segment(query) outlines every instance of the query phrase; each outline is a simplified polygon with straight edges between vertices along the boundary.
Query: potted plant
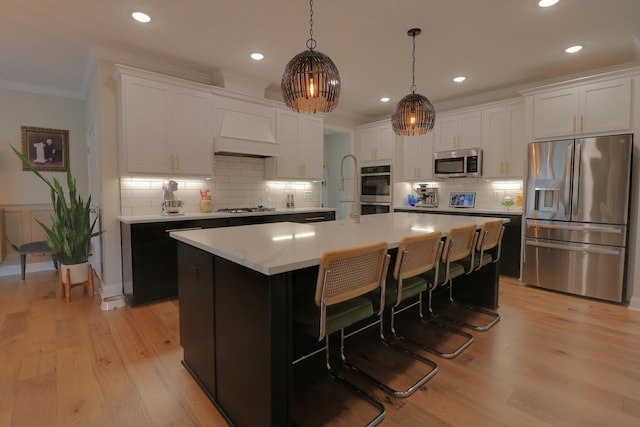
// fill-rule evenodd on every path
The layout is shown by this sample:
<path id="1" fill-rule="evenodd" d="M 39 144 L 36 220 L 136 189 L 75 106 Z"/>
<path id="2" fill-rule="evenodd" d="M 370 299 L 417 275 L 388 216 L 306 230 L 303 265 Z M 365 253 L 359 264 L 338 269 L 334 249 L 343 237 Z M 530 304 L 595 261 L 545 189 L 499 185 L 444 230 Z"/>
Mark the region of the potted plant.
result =
<path id="1" fill-rule="evenodd" d="M 99 235 L 104 231 L 94 231 L 97 219 L 90 221 L 91 195 L 85 202 L 76 189 L 76 182 L 71 173 L 70 168 L 67 169 L 66 179 L 69 192 L 68 199 L 58 180 L 54 178 L 52 183 L 33 167 L 23 154 L 11 146 L 11 148 L 20 159 L 27 169 L 33 172 L 44 182 L 49 186 L 53 207 L 52 226 L 50 227 L 37 220 L 37 221 L 47 234 L 48 243 L 61 265 L 61 281 L 65 283 L 67 275 L 66 270 L 70 270 L 70 285 L 84 282 L 88 280 L 88 258 L 90 254 L 90 244 L 91 238 Z"/>

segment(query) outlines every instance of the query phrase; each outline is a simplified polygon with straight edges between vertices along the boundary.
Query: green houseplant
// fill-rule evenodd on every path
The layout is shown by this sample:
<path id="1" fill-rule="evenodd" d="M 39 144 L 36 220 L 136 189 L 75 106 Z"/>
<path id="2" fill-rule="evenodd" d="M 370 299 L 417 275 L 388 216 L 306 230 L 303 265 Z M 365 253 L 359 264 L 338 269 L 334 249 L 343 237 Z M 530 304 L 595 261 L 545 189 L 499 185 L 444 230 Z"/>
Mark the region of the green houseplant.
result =
<path id="1" fill-rule="evenodd" d="M 55 254 L 61 264 L 68 265 L 87 263 L 90 252 L 90 244 L 91 238 L 100 235 L 104 231 L 94 231 L 97 218 L 92 223 L 90 219 L 91 195 L 86 201 L 77 193 L 75 180 L 69 168 L 67 169 L 66 178 L 69 191 L 68 201 L 63 188 L 55 177 L 52 183 L 32 166 L 26 157 L 12 146 L 10 147 L 20 159 L 27 169 L 33 172 L 44 182 L 49 186 L 53 207 L 52 224 L 51 228 L 39 221 L 39 225 L 45 230 L 48 240 L 48 244 Z"/>

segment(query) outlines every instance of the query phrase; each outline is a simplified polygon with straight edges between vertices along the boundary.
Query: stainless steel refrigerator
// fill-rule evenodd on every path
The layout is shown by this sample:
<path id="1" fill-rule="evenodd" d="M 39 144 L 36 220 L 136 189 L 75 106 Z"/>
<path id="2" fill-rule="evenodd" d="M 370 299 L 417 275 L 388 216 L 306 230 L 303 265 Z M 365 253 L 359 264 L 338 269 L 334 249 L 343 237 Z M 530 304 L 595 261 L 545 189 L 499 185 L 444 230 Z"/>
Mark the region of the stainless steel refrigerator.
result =
<path id="1" fill-rule="evenodd" d="M 525 200 L 525 235 L 522 279 L 525 283 L 541 287 L 610 301 L 621 302 L 626 299 L 625 291 L 632 145 L 632 135 L 609 136 L 530 143 L 528 147 L 528 169 Z"/>

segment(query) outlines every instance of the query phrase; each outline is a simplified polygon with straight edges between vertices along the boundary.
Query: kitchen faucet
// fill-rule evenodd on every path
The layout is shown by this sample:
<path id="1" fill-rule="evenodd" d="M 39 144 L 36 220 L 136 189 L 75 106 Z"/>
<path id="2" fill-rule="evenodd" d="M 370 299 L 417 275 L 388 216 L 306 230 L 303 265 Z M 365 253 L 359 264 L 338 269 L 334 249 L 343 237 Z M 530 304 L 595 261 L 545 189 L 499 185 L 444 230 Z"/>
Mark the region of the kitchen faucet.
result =
<path id="1" fill-rule="evenodd" d="M 354 174 L 353 178 L 346 178 L 351 179 L 354 181 L 353 192 L 353 199 L 344 199 L 339 201 L 342 203 L 351 203 L 353 204 L 351 212 L 350 217 L 353 218 L 355 223 L 360 223 L 360 210 L 358 179 L 358 164 L 357 160 L 355 156 L 351 154 L 347 154 L 342 158 L 341 165 L 341 180 L 340 185 L 338 189 L 340 191 L 344 191 L 344 183 L 345 179 L 344 174 L 344 163 L 346 158 L 352 158 L 354 163 Z"/>

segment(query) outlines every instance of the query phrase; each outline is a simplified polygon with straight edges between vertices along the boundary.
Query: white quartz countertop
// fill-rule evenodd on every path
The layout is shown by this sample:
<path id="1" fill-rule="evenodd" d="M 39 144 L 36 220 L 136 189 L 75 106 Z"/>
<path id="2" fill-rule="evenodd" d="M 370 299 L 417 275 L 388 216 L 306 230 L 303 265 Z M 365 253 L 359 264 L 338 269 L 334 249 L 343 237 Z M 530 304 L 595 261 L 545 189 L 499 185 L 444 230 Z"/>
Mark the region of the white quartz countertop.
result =
<path id="1" fill-rule="evenodd" d="M 272 275 L 318 265 L 322 253 L 328 250 L 362 245 L 380 241 L 386 241 L 390 249 L 397 248 L 400 239 L 407 235 L 438 231 L 445 235 L 448 229 L 473 223 L 479 226 L 484 222 L 495 218 L 471 216 L 409 213 L 393 213 L 362 216 L 360 223 L 354 223 L 352 219 L 308 224 L 302 224 L 287 222 L 171 232 L 170 237 L 254 270 L 266 275 Z"/>
<path id="2" fill-rule="evenodd" d="M 274 215 L 293 214 L 313 212 L 328 212 L 335 211 L 335 208 L 312 207 L 310 208 L 297 208 L 277 209 L 273 211 L 247 212 L 239 213 L 220 212 L 202 213 L 191 213 L 164 215 L 160 213 L 155 215 L 121 216 L 116 217 L 120 222 L 128 224 L 157 222 L 178 221 L 204 219 L 210 219 L 249 216 L 259 216 Z"/>
<path id="3" fill-rule="evenodd" d="M 451 212 L 462 213 L 467 212 L 475 214 L 482 214 L 484 213 L 489 214 L 522 215 L 522 207 L 518 207 L 514 206 L 509 209 L 501 208 L 503 209 L 493 209 L 471 208 L 440 207 L 423 207 L 403 206 L 401 207 L 393 207 L 396 209 L 408 210 L 418 212 Z"/>

